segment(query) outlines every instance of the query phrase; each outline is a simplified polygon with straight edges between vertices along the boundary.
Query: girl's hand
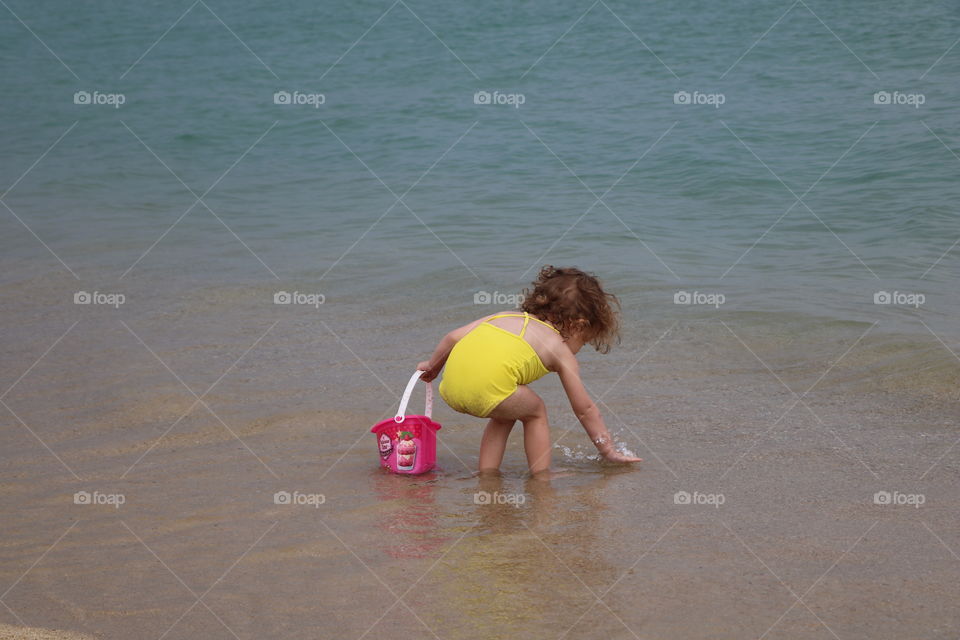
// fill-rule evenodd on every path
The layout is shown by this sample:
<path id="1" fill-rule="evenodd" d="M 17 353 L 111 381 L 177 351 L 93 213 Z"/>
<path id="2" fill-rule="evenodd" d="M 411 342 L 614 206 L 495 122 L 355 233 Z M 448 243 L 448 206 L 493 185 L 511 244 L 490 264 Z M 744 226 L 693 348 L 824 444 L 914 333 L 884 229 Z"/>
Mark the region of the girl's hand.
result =
<path id="1" fill-rule="evenodd" d="M 431 370 L 429 361 L 425 361 L 417 364 L 417 370 L 425 372 L 421 375 L 421 379 L 425 382 L 430 382 L 436 378 L 439 372 L 433 371 Z"/>
<path id="2" fill-rule="evenodd" d="M 630 456 L 628 456 L 617 451 L 611 447 L 608 451 L 600 453 L 604 459 L 613 463 L 623 463 L 642 462 L 641 458 Z"/>
<path id="3" fill-rule="evenodd" d="M 615 449 L 612 438 L 608 432 L 593 441 L 602 457 L 609 462 L 616 463 L 624 463 L 641 462 L 642 459 L 634 456 L 621 453 Z"/>

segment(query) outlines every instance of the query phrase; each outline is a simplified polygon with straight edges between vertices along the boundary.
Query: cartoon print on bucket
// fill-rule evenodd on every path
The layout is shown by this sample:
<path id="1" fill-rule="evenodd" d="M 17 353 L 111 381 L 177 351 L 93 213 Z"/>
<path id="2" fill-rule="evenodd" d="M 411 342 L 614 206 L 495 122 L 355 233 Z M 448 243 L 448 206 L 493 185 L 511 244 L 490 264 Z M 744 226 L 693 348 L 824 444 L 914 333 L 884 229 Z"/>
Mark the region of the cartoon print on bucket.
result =
<path id="1" fill-rule="evenodd" d="M 412 434 L 408 431 L 401 431 L 398 435 L 399 440 L 397 448 L 397 466 L 399 470 L 411 470 L 414 468 L 416 452 L 416 443 L 412 438 Z"/>

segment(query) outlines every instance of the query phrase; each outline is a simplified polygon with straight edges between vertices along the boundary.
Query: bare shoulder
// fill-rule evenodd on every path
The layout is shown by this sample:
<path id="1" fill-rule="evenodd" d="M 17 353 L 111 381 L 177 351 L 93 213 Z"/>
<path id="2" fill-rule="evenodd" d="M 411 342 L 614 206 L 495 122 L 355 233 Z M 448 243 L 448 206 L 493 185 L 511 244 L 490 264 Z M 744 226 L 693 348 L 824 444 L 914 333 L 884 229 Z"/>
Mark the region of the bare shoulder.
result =
<path id="1" fill-rule="evenodd" d="M 537 353 L 545 367 L 552 372 L 556 372 L 569 364 L 572 358 L 575 363 L 575 356 L 560 335 L 546 327 L 539 327 L 543 330 L 536 331 L 535 342 L 531 340 L 531 345 Z"/>

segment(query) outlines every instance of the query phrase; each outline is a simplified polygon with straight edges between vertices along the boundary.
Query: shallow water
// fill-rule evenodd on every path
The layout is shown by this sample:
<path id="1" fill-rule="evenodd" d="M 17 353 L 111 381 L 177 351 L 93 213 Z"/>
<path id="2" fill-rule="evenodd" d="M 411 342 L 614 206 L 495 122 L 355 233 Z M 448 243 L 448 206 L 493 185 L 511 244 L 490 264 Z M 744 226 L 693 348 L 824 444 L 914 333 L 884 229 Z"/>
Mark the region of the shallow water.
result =
<path id="1" fill-rule="evenodd" d="M 20 566 L 67 533 L 4 601 L 32 623 L 104 633 L 110 637 L 169 634 L 165 637 L 263 637 L 268 635 L 362 637 L 365 632 L 470 637 L 630 636 L 691 637 L 763 633 L 793 602 L 789 589 L 803 594 L 810 609 L 793 610 L 775 629 L 783 637 L 808 637 L 812 629 L 827 633 L 814 614 L 840 636 L 902 637 L 920 629 L 954 630 L 955 568 L 937 535 L 950 545 L 958 468 L 952 457 L 936 462 L 955 438 L 956 422 L 920 405 L 901 416 L 866 395 L 856 407 L 823 393 L 809 402 L 824 424 L 805 411 L 793 412 L 771 431 L 789 396 L 764 384 L 705 414 L 691 409 L 689 400 L 657 394 L 657 411 L 633 427 L 646 463 L 630 471 L 557 455 L 558 476 L 550 481 L 525 480 L 519 442 L 512 442 L 502 477 L 472 477 L 480 428 L 444 411 L 439 470 L 413 479 L 379 472 L 372 436 L 350 443 L 370 415 L 293 412 L 254 426 L 230 421 L 261 462 L 210 418 L 179 428 L 121 480 L 134 454 L 107 447 L 85 452 L 66 442 L 53 444 L 84 478 L 79 483 L 34 455 L 9 468 L 3 499 L 5 510 L 21 516 L 5 522 L 4 566 Z M 875 506 L 873 492 L 895 488 L 924 493 L 924 508 Z M 126 497 L 121 507 L 71 504 L 78 487 Z M 324 496 L 322 504 L 274 504 L 276 491 Z M 722 504 L 677 504 L 676 492 L 699 494 Z M 610 403 L 632 422 L 630 408 Z M 183 616 L 200 594 L 205 600 Z M 577 443 L 577 432 L 560 440 Z"/>

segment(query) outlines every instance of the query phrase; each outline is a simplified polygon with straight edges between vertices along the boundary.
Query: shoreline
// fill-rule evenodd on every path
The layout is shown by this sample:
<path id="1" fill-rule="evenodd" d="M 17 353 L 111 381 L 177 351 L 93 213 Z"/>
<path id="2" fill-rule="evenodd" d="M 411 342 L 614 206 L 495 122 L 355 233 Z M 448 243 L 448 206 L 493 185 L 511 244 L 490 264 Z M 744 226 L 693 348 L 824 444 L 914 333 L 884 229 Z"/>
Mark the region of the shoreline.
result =
<path id="1" fill-rule="evenodd" d="M 41 628 L 31 627 L 16 626 L 0 623 L 0 640 L 97 640 L 96 636 L 70 631 L 45 629 Z"/>

